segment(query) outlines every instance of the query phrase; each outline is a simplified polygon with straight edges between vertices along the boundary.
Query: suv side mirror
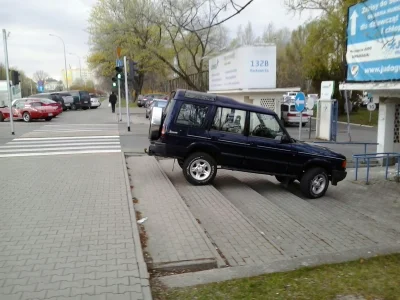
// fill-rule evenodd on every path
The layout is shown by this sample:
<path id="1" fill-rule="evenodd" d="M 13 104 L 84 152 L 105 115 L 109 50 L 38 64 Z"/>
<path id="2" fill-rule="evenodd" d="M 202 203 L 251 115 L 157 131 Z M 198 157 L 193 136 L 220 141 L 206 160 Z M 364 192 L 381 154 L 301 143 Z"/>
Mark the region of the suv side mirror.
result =
<path id="1" fill-rule="evenodd" d="M 288 135 L 284 134 L 281 136 L 281 143 L 290 143 L 291 141 L 291 139 Z"/>

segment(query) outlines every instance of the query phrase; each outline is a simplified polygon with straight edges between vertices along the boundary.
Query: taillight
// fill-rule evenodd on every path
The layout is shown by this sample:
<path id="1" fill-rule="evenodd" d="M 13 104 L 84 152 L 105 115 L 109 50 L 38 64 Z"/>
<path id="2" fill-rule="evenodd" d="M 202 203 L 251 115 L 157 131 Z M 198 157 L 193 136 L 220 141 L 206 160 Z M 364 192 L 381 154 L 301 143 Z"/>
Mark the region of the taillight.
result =
<path id="1" fill-rule="evenodd" d="M 342 165 L 341 165 L 343 169 L 345 169 L 347 164 L 347 162 L 345 159 L 342 163 Z"/>
<path id="2" fill-rule="evenodd" d="M 161 138 L 163 138 L 165 136 L 166 132 L 166 128 L 165 124 L 163 124 L 161 132 Z"/>
<path id="3" fill-rule="evenodd" d="M 296 114 L 292 114 L 288 113 L 287 116 L 290 117 L 296 117 Z"/>

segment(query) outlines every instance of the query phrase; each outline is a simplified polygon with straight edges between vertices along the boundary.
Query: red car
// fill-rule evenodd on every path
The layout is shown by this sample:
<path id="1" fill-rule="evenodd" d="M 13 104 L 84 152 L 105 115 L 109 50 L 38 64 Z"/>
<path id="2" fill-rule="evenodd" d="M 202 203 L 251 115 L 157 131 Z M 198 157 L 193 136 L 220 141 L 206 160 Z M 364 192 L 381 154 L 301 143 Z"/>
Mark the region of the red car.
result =
<path id="1" fill-rule="evenodd" d="M 52 100 L 48 99 L 40 99 L 40 102 L 41 100 L 43 106 L 51 106 L 55 108 L 56 108 L 56 112 L 55 112 L 53 117 L 55 117 L 62 113 L 63 112 L 63 108 L 62 104 Z"/>
<path id="2" fill-rule="evenodd" d="M 42 103 L 43 99 L 22 99 L 15 102 L 12 109 L 13 113 L 13 119 L 21 119 L 25 121 L 25 122 L 29 122 L 34 119 L 43 119 L 47 121 L 51 120 L 57 112 L 57 107 L 53 106 L 45 105 L 47 104 Z"/>
<path id="3" fill-rule="evenodd" d="M 2 122 L 6 119 L 9 119 L 10 115 L 10 111 L 8 107 L 0 107 L 0 122 Z"/>

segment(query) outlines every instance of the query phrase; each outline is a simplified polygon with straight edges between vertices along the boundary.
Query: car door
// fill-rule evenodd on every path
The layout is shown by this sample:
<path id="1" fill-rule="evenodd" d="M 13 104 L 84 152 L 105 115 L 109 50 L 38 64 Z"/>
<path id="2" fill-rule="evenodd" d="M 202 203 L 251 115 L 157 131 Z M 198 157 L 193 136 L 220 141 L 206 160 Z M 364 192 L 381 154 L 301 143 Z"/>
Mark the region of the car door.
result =
<path id="1" fill-rule="evenodd" d="M 248 169 L 273 174 L 286 174 L 288 171 L 289 164 L 294 160 L 295 154 L 291 144 L 282 141 L 282 136 L 286 134 L 286 132 L 279 122 L 275 115 L 262 113 L 250 112 L 249 115 L 249 130 L 248 139 L 249 147 L 245 157 L 245 164 Z"/>
<path id="2" fill-rule="evenodd" d="M 23 116 L 23 110 L 25 106 L 25 101 L 20 100 L 20 101 L 15 102 L 12 108 L 13 113 L 13 117 L 16 118 L 21 119 Z"/>
<path id="3" fill-rule="evenodd" d="M 242 168 L 245 156 L 246 150 L 248 148 L 247 137 L 245 134 L 246 118 L 246 111 L 227 107 L 216 107 L 214 117 L 209 132 L 209 136 L 212 142 L 218 149 L 220 153 L 219 164 L 228 168 Z"/>
<path id="4" fill-rule="evenodd" d="M 174 120 L 169 127 L 168 134 L 169 143 L 176 146 L 176 151 L 184 155 L 190 145 L 194 143 L 200 144 L 202 143 L 206 143 L 210 140 L 206 126 L 207 116 L 210 112 L 210 105 L 194 103 L 195 102 L 178 101 L 176 104 L 178 113 L 174 116 Z"/>

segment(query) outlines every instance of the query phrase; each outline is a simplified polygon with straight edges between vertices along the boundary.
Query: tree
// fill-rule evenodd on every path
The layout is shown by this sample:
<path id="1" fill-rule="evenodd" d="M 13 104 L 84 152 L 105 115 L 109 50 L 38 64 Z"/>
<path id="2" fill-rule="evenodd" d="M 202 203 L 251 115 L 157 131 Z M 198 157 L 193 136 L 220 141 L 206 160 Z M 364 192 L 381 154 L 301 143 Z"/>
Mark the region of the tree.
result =
<path id="1" fill-rule="evenodd" d="M 46 79 L 50 76 L 47 73 L 42 70 L 40 70 L 36 71 L 33 75 L 33 78 L 36 82 L 41 81 L 47 80 Z"/>
<path id="2" fill-rule="evenodd" d="M 117 2 L 110 0 L 100 0 L 93 10 L 90 21 L 91 27 L 89 31 L 92 37 L 96 34 L 108 39 L 112 37 L 119 38 L 118 44 L 127 43 L 136 49 L 135 55 L 142 56 L 146 59 L 152 59 L 156 66 L 166 69 L 171 77 L 174 73 L 185 81 L 190 88 L 200 90 L 206 90 L 206 84 L 203 80 L 194 83 L 191 73 L 200 73 L 208 68 L 206 57 L 220 49 L 224 42 L 227 43 L 226 32 L 214 24 L 218 23 L 217 15 L 222 11 L 219 1 L 211 0 L 195 0 L 169 1 L 163 2 L 155 0 L 128 0 Z M 217 13 L 210 13 L 215 9 Z M 142 63 L 142 68 L 147 66 Z"/>
<path id="3" fill-rule="evenodd" d="M 346 42 L 347 11 L 350 6 L 362 1 L 357 0 L 286 0 L 287 7 L 294 13 L 301 13 L 308 10 L 317 10 L 321 12 L 321 16 L 310 24 L 308 37 L 303 52 L 306 53 L 304 64 L 306 73 L 308 78 L 313 80 L 314 89 L 319 90 L 321 81 L 326 80 L 333 80 L 337 82 L 343 81 L 346 75 L 345 72 L 346 62 L 345 58 Z M 339 92 L 337 83 L 334 97 L 342 103 L 343 100 Z"/>

